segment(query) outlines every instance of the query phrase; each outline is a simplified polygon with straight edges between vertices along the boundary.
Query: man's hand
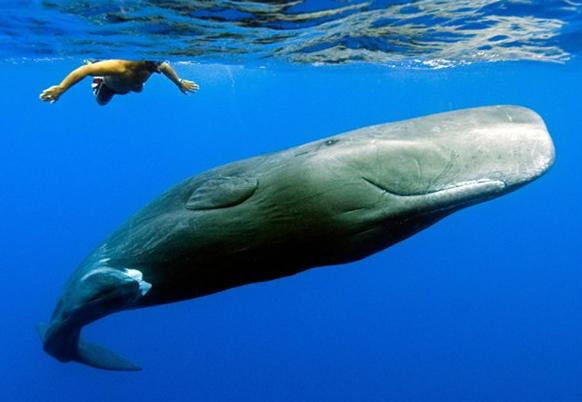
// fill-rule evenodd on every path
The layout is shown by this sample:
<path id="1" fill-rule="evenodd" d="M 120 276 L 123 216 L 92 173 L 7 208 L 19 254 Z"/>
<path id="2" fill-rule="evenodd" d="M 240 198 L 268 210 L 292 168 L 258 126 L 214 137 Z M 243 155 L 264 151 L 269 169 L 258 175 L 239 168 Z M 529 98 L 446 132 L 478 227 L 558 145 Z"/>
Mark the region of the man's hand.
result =
<path id="1" fill-rule="evenodd" d="M 43 101 L 47 101 L 51 103 L 52 103 L 56 102 L 64 91 L 60 85 L 56 85 L 50 87 L 46 89 L 40 94 L 39 99 Z"/>
<path id="2" fill-rule="evenodd" d="M 192 81 L 181 79 L 179 80 L 180 84 L 179 89 L 185 94 L 189 92 L 194 92 L 198 90 L 199 88 L 198 84 L 197 84 Z"/>

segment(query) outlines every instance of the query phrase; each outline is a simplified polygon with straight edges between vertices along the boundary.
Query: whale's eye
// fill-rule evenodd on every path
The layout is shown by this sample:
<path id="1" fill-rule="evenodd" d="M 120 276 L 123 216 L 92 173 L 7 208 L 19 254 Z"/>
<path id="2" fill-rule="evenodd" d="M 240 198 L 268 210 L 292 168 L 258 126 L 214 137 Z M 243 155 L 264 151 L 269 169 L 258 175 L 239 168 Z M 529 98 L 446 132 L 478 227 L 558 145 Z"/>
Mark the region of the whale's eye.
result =
<path id="1" fill-rule="evenodd" d="M 330 139 L 326 141 L 325 140 L 325 145 L 330 146 L 331 146 L 339 142 L 339 140 L 337 139 Z"/>

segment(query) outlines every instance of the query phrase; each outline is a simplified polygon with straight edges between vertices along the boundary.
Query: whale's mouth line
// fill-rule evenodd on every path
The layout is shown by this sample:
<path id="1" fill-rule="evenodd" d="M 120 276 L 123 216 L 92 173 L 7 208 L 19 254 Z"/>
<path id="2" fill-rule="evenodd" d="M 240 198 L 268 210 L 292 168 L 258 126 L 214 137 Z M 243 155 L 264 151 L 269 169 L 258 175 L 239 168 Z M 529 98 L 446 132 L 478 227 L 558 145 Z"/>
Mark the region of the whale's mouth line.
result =
<path id="1" fill-rule="evenodd" d="M 363 180 L 381 191 L 397 197 L 410 197 L 433 196 L 452 194 L 462 191 L 469 193 L 481 192 L 485 193 L 489 193 L 490 191 L 497 192 L 504 190 L 508 185 L 503 181 L 498 179 L 492 179 L 486 178 L 460 182 L 431 191 L 421 192 L 412 192 L 406 193 L 400 192 L 390 189 L 374 180 L 361 176 Z"/>

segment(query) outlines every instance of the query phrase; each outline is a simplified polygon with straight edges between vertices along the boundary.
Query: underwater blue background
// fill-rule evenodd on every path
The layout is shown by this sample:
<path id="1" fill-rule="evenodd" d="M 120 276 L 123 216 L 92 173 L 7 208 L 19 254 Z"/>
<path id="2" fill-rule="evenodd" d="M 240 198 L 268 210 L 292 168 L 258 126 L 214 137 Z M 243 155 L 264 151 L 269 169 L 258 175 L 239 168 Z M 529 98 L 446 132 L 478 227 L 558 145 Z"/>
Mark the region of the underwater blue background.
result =
<path id="1" fill-rule="evenodd" d="M 566 64 L 519 62 L 480 64 L 437 70 L 408 69 L 366 65 L 337 66 L 184 64 L 173 63 L 180 75 L 200 83 L 200 92 L 186 97 L 162 76 L 152 76 L 143 93 L 117 97 L 105 108 L 95 104 L 88 79 L 78 84 L 53 105 L 38 101 L 41 90 L 60 81 L 66 73 L 80 64 L 80 60 L 2 62 L 0 107 L 1 251 L 0 401 L 578 401 L 582 400 L 582 250 L 580 239 L 582 188 L 582 101 L 582 63 L 575 58 Z M 394 247 L 356 263 L 312 270 L 286 279 L 246 286 L 186 302 L 115 314 L 86 327 L 85 337 L 121 353 L 145 369 L 136 373 L 105 372 L 74 364 L 61 364 L 43 352 L 35 323 L 47 321 L 69 274 L 100 241 L 152 198 L 184 178 L 223 163 L 292 146 L 359 127 L 455 109 L 495 104 L 517 104 L 532 108 L 542 115 L 557 147 L 556 164 L 545 176 L 512 194 L 460 211 Z"/>

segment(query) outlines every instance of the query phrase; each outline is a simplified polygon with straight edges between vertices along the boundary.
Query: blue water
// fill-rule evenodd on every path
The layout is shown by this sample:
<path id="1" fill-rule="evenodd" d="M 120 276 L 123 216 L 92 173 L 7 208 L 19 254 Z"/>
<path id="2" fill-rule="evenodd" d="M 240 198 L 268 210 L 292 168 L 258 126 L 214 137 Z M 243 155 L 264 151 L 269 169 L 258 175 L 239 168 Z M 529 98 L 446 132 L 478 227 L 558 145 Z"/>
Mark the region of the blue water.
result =
<path id="1" fill-rule="evenodd" d="M 368 63 L 317 65 L 279 61 L 272 64 L 225 62 L 219 58 L 198 63 L 179 63 L 197 58 L 170 58 L 179 74 L 200 84 L 200 92 L 185 97 L 160 75 L 150 78 L 143 93 L 116 97 L 105 108 L 96 105 L 87 80 L 78 84 L 53 105 L 38 101 L 39 91 L 60 81 L 88 52 L 36 55 L 15 43 L 2 46 L 15 51 L 1 61 L 0 179 L 1 247 L 0 401 L 582 401 L 582 251 L 580 229 L 582 222 L 582 111 L 582 63 L 572 45 L 562 63 L 521 61 L 464 64 L 459 57 L 452 68 L 435 69 Z M 112 315 L 84 329 L 86 337 L 122 353 L 145 368 L 139 373 L 104 372 L 75 364 L 61 364 L 43 352 L 34 326 L 38 321 L 47 321 L 70 273 L 100 241 L 152 198 L 184 178 L 223 163 L 292 146 L 362 126 L 467 107 L 512 103 L 533 108 L 543 117 L 556 145 L 556 164 L 544 177 L 509 195 L 460 211 L 409 239 L 367 259 L 347 265 L 317 269 L 281 280 L 241 287 L 199 299 Z M 559 31 L 579 38 L 574 23 Z"/>

